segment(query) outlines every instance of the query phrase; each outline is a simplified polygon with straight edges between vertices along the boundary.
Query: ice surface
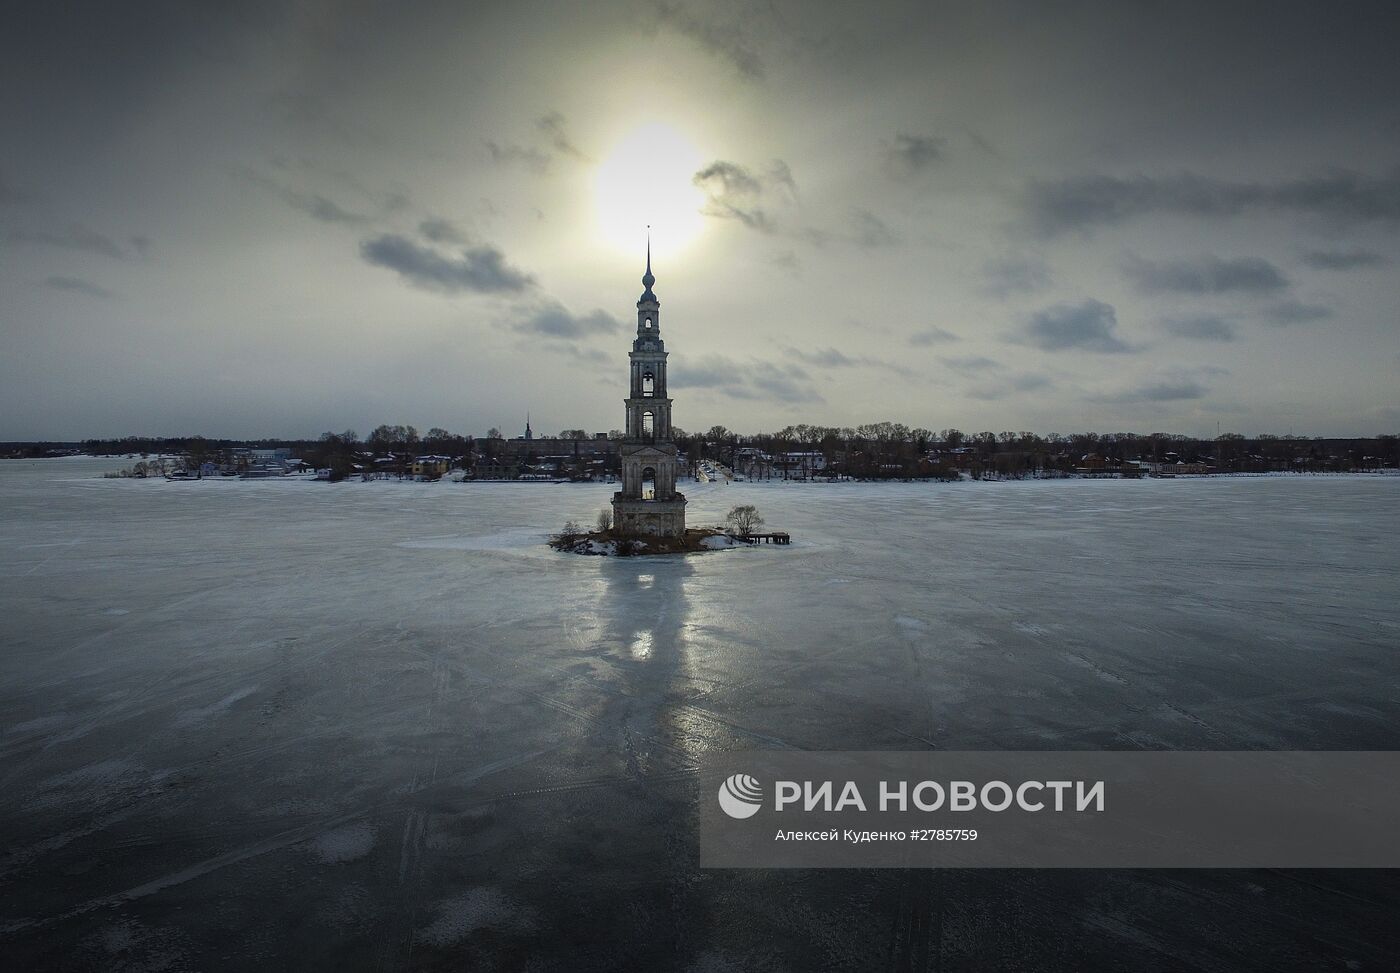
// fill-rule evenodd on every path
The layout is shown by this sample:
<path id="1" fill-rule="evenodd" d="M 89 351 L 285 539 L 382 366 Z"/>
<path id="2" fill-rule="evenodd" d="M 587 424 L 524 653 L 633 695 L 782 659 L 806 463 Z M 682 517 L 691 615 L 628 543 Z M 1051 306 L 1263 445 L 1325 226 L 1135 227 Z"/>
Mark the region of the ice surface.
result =
<path id="1" fill-rule="evenodd" d="M 333 829 L 318 836 L 309 843 L 309 848 L 321 863 L 342 863 L 356 860 L 369 854 L 374 847 L 376 834 L 373 829 L 363 820 L 342 827 Z"/>
<path id="2" fill-rule="evenodd" d="M 794 543 L 678 558 L 557 555 L 542 543 L 568 519 L 590 524 L 614 488 L 604 485 L 102 480 L 122 460 L 0 461 L 0 827 L 0 951 L 25 969 L 192 968 L 857 968 L 1385 968 L 1400 947 L 1391 928 L 1400 888 L 1392 873 L 1120 872 L 702 873 L 696 868 L 694 758 L 712 749 L 1395 748 L 1400 745 L 1400 478 L 1306 477 L 876 485 L 686 484 L 690 523 L 718 523 L 732 504 L 751 503 Z"/>
<path id="3" fill-rule="evenodd" d="M 467 893 L 436 903 L 436 916 L 430 924 L 415 935 L 416 940 L 431 945 L 444 946 L 459 942 L 481 929 L 494 927 L 509 932 L 528 931 L 532 926 L 528 913 L 511 902 L 500 889 L 491 887 L 473 888 Z"/>

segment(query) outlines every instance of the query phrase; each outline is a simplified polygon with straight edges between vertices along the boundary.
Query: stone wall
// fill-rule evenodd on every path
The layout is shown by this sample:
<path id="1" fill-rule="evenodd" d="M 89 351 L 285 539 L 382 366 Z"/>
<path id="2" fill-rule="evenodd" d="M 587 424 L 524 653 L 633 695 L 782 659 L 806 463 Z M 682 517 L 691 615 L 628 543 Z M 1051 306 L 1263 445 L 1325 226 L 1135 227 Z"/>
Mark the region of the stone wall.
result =
<path id="1" fill-rule="evenodd" d="M 624 498 L 620 492 L 613 497 L 614 530 L 625 535 L 647 535 L 671 537 L 683 537 L 685 530 L 685 511 L 686 501 L 682 495 L 675 493 L 673 499 L 662 501 L 652 501 Z"/>

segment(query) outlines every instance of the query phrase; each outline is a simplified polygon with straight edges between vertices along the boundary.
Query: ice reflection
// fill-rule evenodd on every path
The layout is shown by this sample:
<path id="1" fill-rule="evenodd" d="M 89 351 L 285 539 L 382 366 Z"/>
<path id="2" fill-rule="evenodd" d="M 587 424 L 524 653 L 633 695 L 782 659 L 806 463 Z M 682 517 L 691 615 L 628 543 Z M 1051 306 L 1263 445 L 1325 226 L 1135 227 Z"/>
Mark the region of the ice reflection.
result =
<path id="1" fill-rule="evenodd" d="M 667 560 L 607 558 L 600 564 L 604 585 L 598 609 L 609 642 L 623 662 L 620 672 L 633 707 L 627 721 L 629 731 L 641 738 L 663 742 L 668 769 L 673 769 L 677 758 L 686 763 L 692 755 L 675 724 L 675 700 L 693 696 L 688 633 L 694 610 L 687 589 L 695 568 L 683 556 Z M 660 758 L 661 748 L 652 753 Z"/>

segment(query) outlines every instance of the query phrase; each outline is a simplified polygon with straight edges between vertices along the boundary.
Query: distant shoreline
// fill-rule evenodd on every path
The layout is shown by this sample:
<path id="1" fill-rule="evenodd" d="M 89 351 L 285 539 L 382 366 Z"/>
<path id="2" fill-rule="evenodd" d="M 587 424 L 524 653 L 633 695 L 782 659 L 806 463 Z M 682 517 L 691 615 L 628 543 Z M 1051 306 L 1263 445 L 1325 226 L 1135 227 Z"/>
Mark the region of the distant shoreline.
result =
<path id="1" fill-rule="evenodd" d="M 728 481 L 710 480 L 707 484 L 747 486 L 776 486 L 786 485 L 821 486 L 938 483 L 949 484 L 983 482 L 1001 483 L 1035 481 L 1168 480 L 1254 479 L 1273 478 L 1299 479 L 1306 478 L 1353 478 L 1400 477 L 1400 468 L 1383 468 L 1374 470 L 1325 471 L 1285 471 L 1145 474 L 1124 476 L 1114 473 L 1082 474 L 1078 473 L 1030 474 L 1019 476 L 988 474 L 977 477 L 966 474 L 955 480 L 932 477 L 844 478 L 758 478 Z M 615 486 L 617 482 L 544 478 L 468 478 L 449 480 L 447 476 L 430 480 L 380 475 L 365 481 L 352 475 L 334 483 L 382 482 L 427 484 L 432 483 L 448 483 L 452 485 Z M 244 477 L 219 475 L 170 479 L 162 474 L 154 473 L 149 475 L 116 477 L 94 473 L 93 479 L 132 480 L 155 480 L 184 483 L 209 481 L 230 482 L 245 482 Z M 15 464 L 61 464 L 76 460 L 94 461 L 110 458 L 99 456 L 65 456 L 20 459 L 11 457 L 0 458 Z M 283 475 L 251 478 L 259 482 L 326 482 L 304 472 Z M 701 484 L 698 480 L 685 479 L 686 484 Z"/>

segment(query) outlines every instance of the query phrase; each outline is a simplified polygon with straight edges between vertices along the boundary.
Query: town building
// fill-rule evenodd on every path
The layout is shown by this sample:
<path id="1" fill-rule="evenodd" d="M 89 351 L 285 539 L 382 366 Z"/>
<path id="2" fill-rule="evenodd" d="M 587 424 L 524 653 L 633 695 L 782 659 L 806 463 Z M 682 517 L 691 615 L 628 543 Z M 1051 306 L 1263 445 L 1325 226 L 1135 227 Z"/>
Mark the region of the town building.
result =
<path id="1" fill-rule="evenodd" d="M 551 478 L 588 479 L 601 479 L 619 472 L 618 451 L 621 441 L 610 439 L 606 431 L 585 439 L 571 439 L 533 436 L 528 440 L 523 436 L 506 439 L 481 439 L 476 441 L 472 465 L 473 477 L 481 479 L 512 479 L 530 473 L 548 473 Z"/>
<path id="2" fill-rule="evenodd" d="M 441 455 L 422 455 L 414 458 L 411 467 L 411 471 L 415 480 L 435 480 L 446 474 L 449 470 L 452 462 L 452 457 Z"/>

